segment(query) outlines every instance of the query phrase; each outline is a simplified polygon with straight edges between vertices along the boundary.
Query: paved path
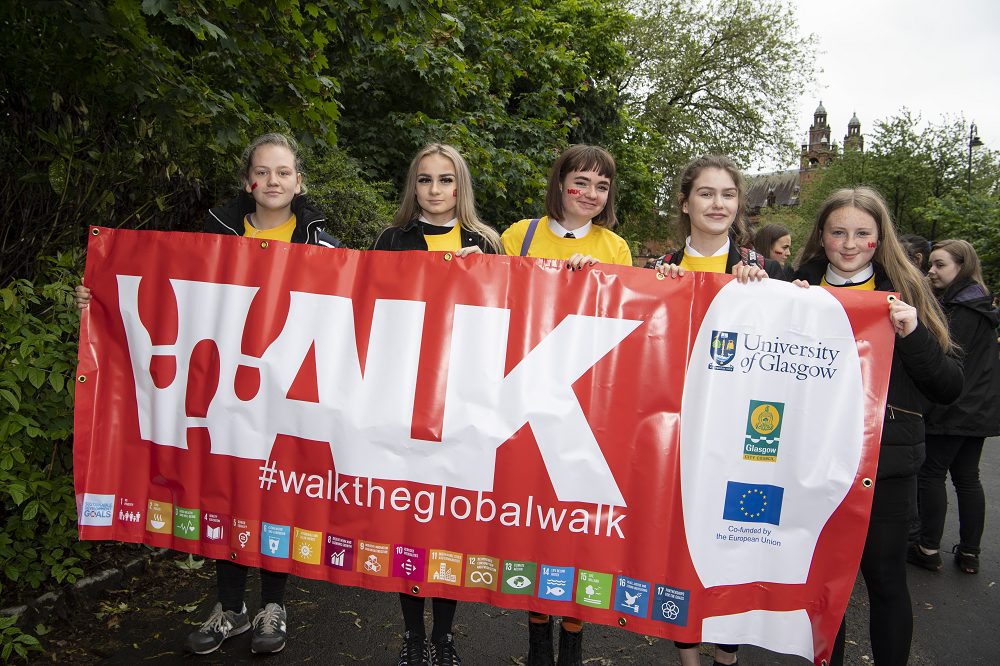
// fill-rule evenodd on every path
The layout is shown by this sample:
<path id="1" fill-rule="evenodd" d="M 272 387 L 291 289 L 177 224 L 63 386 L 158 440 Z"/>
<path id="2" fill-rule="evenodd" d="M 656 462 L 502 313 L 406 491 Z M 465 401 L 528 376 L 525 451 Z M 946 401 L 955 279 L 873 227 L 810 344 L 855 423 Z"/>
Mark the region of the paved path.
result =
<path id="1" fill-rule="evenodd" d="M 197 584 L 184 590 L 168 609 L 158 608 L 125 614 L 117 630 L 103 629 L 103 621 L 94 627 L 109 634 L 104 664 L 166 666 L 171 664 L 226 665 L 251 661 L 276 666 L 280 664 L 328 664 L 336 666 L 393 666 L 401 643 L 402 623 L 396 595 L 292 578 L 288 598 L 290 641 L 285 651 L 269 658 L 252 657 L 249 650 L 250 633 L 228 640 L 218 652 L 202 657 L 186 656 L 180 649 L 185 635 L 204 617 L 214 602 L 214 576 L 204 574 Z M 961 573 L 947 555 L 944 570 L 934 573 L 908 566 L 916 629 L 910 663 L 916 665 L 999 664 L 1000 656 L 986 650 L 995 643 L 1000 623 L 1000 511 L 1000 438 L 987 442 L 981 469 L 989 503 L 982 570 L 978 577 Z M 483 604 L 460 603 L 455 626 L 459 653 L 466 666 L 522 665 L 527 651 L 526 612 L 504 610 Z M 584 655 L 585 663 L 595 666 L 626 664 L 635 666 L 677 664 L 677 655 L 669 641 L 633 634 L 617 628 L 587 625 Z M 868 606 L 864 584 L 859 580 L 848 611 L 848 664 L 873 664 L 867 637 Z M 739 655 L 741 665 L 807 666 L 807 660 L 744 646 Z M 957 543 L 958 522 L 953 493 L 943 544 Z M 199 605 L 191 614 L 169 610 L 185 604 Z M 711 666 L 712 658 L 703 655 L 702 665 Z M 247 606 L 257 608 L 254 593 Z"/>

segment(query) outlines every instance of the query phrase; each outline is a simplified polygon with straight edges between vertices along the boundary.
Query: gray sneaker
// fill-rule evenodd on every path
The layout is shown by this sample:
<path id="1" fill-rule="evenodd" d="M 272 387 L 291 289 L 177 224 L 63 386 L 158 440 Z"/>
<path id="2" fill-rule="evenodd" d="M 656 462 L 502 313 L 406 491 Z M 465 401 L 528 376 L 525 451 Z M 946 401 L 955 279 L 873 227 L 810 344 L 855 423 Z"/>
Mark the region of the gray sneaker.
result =
<path id="1" fill-rule="evenodd" d="M 278 603 L 269 603 L 261 610 L 257 614 L 253 620 L 254 633 L 251 643 L 251 651 L 256 654 L 261 653 L 275 653 L 280 651 L 285 647 L 286 639 L 286 612 Z"/>
<path id="2" fill-rule="evenodd" d="M 244 605 L 240 614 L 232 611 L 223 611 L 221 603 L 216 603 L 208 620 L 197 630 L 191 633 L 186 639 L 184 647 L 186 651 L 196 654 L 208 654 L 218 649 L 226 638 L 240 634 L 249 629 L 251 625 L 248 618 L 246 606 Z"/>

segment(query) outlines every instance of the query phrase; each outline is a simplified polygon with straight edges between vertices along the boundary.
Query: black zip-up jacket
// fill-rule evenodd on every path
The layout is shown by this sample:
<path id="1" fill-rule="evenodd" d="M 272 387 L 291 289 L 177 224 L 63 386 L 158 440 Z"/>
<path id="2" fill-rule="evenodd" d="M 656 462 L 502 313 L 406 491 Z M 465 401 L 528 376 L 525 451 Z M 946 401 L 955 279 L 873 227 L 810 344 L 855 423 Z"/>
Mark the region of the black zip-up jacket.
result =
<path id="1" fill-rule="evenodd" d="M 781 264 L 775 260 L 759 257 L 763 262 L 763 268 L 770 278 L 788 281 L 788 278 L 783 271 Z M 679 266 L 684 256 L 684 247 L 671 254 L 662 256 L 658 258 L 653 262 L 646 265 L 647 268 L 656 268 L 661 265 L 674 264 Z M 730 275 L 733 267 L 741 262 L 742 258 L 739 249 L 734 242 L 730 241 L 729 253 L 727 257 L 725 273 Z"/>
<path id="2" fill-rule="evenodd" d="M 338 240 L 324 231 L 323 224 L 325 219 L 323 214 L 308 202 L 304 196 L 296 195 L 291 202 L 291 211 L 296 217 L 296 226 L 291 238 L 292 243 L 319 245 L 327 247 L 340 248 L 344 247 Z M 256 212 L 256 201 L 248 193 L 241 191 L 237 197 L 220 206 L 211 209 L 205 221 L 205 232 L 239 236 L 244 236 L 244 222 L 246 215 Z"/>
<path id="3" fill-rule="evenodd" d="M 936 405 L 925 416 L 925 431 L 930 434 L 987 437 L 1000 435 L 1000 366 L 996 329 L 1000 319 L 998 312 L 992 305 L 991 296 L 974 280 L 966 279 L 952 284 L 939 299 L 949 320 L 949 328 L 953 342 L 961 348 L 965 374 L 964 388 L 958 400 L 948 406 Z"/>
<path id="4" fill-rule="evenodd" d="M 422 222 L 418 219 L 413 219 L 402 227 L 389 227 L 383 230 L 372 244 L 369 250 L 397 251 L 420 250 L 427 251 L 428 247 L 424 234 L 438 235 L 450 232 L 452 227 L 443 227 Z M 463 248 L 467 247 L 478 246 L 484 254 L 497 254 L 498 250 L 490 247 L 483 237 L 462 227 L 460 233 Z"/>
<path id="5" fill-rule="evenodd" d="M 877 478 L 906 477 L 917 473 L 925 457 L 925 433 L 922 415 L 925 400 L 946 405 L 956 400 L 961 394 L 964 378 L 961 364 L 943 352 L 937 340 L 918 318 L 918 325 L 905 339 L 896 336 L 891 368 L 880 448 Z M 819 285 L 827 270 L 828 260 L 823 256 L 802 265 L 795 273 L 794 278 L 806 280 L 810 285 Z M 880 265 L 873 263 L 875 270 L 875 290 L 880 291 L 896 291 Z"/>

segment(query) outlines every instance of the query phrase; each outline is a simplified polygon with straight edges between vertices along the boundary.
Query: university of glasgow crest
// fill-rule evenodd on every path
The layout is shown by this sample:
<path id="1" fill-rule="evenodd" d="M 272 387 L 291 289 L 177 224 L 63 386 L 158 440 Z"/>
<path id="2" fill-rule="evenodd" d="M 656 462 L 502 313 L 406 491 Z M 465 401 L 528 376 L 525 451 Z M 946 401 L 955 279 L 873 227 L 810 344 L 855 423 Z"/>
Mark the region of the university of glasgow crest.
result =
<path id="1" fill-rule="evenodd" d="M 736 345 L 738 334 L 734 332 L 722 331 L 713 331 L 710 349 L 710 354 L 712 361 L 709 365 L 709 369 L 729 371 L 733 371 L 734 368 L 731 363 L 735 357 L 736 351 Z"/>

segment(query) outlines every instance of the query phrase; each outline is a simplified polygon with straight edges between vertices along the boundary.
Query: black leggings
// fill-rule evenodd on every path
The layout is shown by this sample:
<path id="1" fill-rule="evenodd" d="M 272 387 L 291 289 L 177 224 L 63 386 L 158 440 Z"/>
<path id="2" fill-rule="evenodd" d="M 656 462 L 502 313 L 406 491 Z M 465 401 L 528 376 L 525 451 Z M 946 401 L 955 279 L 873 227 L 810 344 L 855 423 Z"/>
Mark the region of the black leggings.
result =
<path id="1" fill-rule="evenodd" d="M 906 666 L 909 656 L 913 626 L 913 613 L 906 580 L 906 551 L 910 520 L 904 518 L 896 521 L 874 521 L 870 522 L 860 566 L 868 591 L 870 606 L 870 633 L 874 662 L 879 666 Z M 831 666 L 842 666 L 844 659 L 844 648 L 846 636 L 846 616 L 834 643 Z"/>
<path id="2" fill-rule="evenodd" d="M 985 495 L 980 479 L 979 465 L 985 438 L 928 434 L 926 438 L 926 458 L 918 474 L 918 493 L 921 522 L 920 545 L 929 550 L 939 550 L 947 512 L 948 500 L 945 484 L 946 476 L 950 472 L 957 496 L 960 528 L 960 551 L 978 556 L 985 523 Z"/>
<path id="3" fill-rule="evenodd" d="M 740 646 L 736 645 L 730 645 L 716 644 L 716 647 L 727 654 L 732 654 L 737 652 Z M 700 646 L 700 643 L 687 643 L 676 641 L 674 641 L 674 644 L 677 649 L 687 649 Z"/>
<path id="4" fill-rule="evenodd" d="M 404 593 L 400 593 L 400 599 L 404 621 L 405 630 L 414 636 L 422 639 L 426 637 L 423 615 L 425 598 Z M 452 625 L 457 606 L 457 600 L 433 597 L 432 602 L 433 618 L 434 622 L 431 637 L 431 642 L 439 642 L 448 634 L 452 632 Z"/>
<path id="5" fill-rule="evenodd" d="M 249 567 L 227 560 L 216 560 L 217 581 L 218 595 L 224 611 L 242 612 L 246 588 L 246 583 Z M 261 568 L 261 608 L 270 603 L 276 603 L 283 606 L 286 586 L 289 574 L 285 572 L 274 572 Z"/>

